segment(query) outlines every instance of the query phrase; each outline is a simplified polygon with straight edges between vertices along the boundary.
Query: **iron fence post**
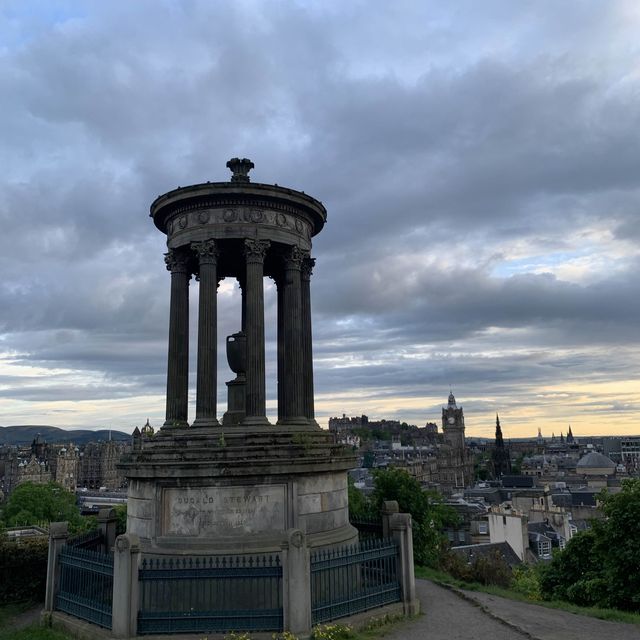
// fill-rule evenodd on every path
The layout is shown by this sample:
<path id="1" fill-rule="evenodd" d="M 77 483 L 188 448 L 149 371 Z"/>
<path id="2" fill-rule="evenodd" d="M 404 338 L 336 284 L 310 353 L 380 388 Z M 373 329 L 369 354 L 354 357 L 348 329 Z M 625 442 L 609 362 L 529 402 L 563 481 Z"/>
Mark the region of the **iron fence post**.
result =
<path id="1" fill-rule="evenodd" d="M 137 636 L 137 619 L 139 604 L 138 568 L 140 555 L 139 538 L 132 534 L 124 534 L 116 537 L 114 550 L 113 587 L 112 616 L 112 635 L 117 638 L 127 638 Z"/>
<path id="2" fill-rule="evenodd" d="M 309 637 L 311 630 L 311 587 L 310 555 L 305 534 L 297 529 L 289 529 L 287 533 L 287 540 L 282 547 L 283 569 L 283 625 L 284 629 L 301 638 Z"/>
<path id="3" fill-rule="evenodd" d="M 60 576 L 60 569 L 59 558 L 60 552 L 66 543 L 68 536 L 68 522 L 54 522 L 50 524 L 46 586 L 45 603 L 44 608 L 46 612 L 51 612 L 54 610 L 55 596 L 58 589 Z"/>
<path id="4" fill-rule="evenodd" d="M 394 513 L 390 515 L 388 524 L 393 538 L 398 545 L 399 575 L 402 592 L 402 598 L 405 615 L 418 615 L 420 608 L 420 603 L 416 597 L 413 550 L 412 528 L 411 515 L 402 513 Z"/>

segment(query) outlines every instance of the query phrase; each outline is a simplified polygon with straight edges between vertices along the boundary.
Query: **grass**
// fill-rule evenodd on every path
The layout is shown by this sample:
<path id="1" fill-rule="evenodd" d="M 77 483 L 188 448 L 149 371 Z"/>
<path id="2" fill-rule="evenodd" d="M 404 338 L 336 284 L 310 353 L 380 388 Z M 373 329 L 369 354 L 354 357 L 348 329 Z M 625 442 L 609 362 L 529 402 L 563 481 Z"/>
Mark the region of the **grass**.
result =
<path id="1" fill-rule="evenodd" d="M 515 590 L 477 583 L 466 583 L 444 572 L 430 568 L 415 566 L 415 573 L 416 577 L 430 580 L 436 583 L 451 586 L 469 591 L 478 591 L 530 604 L 534 604 L 553 609 L 560 610 L 575 614 L 592 617 L 604 620 L 640 625 L 640 614 L 611 609 L 592 607 L 582 607 L 564 601 L 554 600 L 534 600 Z"/>
<path id="2" fill-rule="evenodd" d="M 42 627 L 36 623 L 22 629 L 16 629 L 12 626 L 12 622 L 15 617 L 38 605 L 32 602 L 19 602 L 0 606 L 0 640 L 71 640 L 71 637 L 59 631 L 55 631 L 49 628 Z"/>
<path id="3" fill-rule="evenodd" d="M 8 629 L 0 629 L 0 640 L 72 640 L 71 636 L 69 636 L 59 631 L 34 625 L 20 630 Z"/>

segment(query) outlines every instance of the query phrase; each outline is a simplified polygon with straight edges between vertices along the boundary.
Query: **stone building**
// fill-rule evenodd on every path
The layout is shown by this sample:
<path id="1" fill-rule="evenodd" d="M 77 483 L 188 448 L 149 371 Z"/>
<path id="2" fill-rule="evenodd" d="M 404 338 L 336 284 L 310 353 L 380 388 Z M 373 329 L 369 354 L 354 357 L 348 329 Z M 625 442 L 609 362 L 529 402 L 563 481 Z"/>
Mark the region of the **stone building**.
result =
<path id="1" fill-rule="evenodd" d="M 37 459 L 34 455 L 28 460 L 21 460 L 17 466 L 17 474 L 16 485 L 25 482 L 30 482 L 38 484 L 43 484 L 52 480 L 52 475 L 49 467 L 46 461 Z"/>
<path id="2" fill-rule="evenodd" d="M 457 406 L 454 394 L 450 392 L 447 406 L 442 408 L 442 419 L 443 441 L 438 450 L 437 455 L 438 478 L 439 490 L 445 495 L 450 495 L 456 491 L 460 491 L 473 483 L 474 477 L 473 461 L 465 444 L 465 428 L 463 408 Z"/>
<path id="3" fill-rule="evenodd" d="M 75 492 L 77 485 L 80 457 L 80 449 L 71 443 L 67 446 L 62 448 L 58 451 L 56 468 L 55 473 L 55 481 L 71 492 Z"/>
<path id="4" fill-rule="evenodd" d="M 80 456 L 78 485 L 92 489 L 98 489 L 103 486 L 109 489 L 117 489 L 126 486 L 124 474 L 116 467 L 121 458 L 130 447 L 125 443 L 113 441 L 90 443 L 85 446 Z"/>

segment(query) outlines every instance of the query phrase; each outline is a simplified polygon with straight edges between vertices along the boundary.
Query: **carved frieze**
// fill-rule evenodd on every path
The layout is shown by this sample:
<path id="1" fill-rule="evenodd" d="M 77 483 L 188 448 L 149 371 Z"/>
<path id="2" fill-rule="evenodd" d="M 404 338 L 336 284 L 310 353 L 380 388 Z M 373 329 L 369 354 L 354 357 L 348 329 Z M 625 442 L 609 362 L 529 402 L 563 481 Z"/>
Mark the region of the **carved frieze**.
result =
<path id="1" fill-rule="evenodd" d="M 267 225 L 293 232 L 309 241 L 312 236 L 312 225 L 308 222 L 293 214 L 280 211 L 248 206 L 246 207 L 224 208 L 211 208 L 177 212 L 169 219 L 166 226 L 168 239 L 177 234 L 190 229 L 201 227 L 205 225 L 244 224 L 252 224 Z"/>

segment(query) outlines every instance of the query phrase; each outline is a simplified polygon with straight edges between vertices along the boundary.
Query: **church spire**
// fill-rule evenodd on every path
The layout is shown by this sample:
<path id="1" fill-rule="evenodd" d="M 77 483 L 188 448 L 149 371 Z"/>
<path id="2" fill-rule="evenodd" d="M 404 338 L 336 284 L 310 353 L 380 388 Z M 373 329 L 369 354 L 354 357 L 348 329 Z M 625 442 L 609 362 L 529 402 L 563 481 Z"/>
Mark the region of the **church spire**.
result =
<path id="1" fill-rule="evenodd" d="M 497 448 L 504 448 L 504 443 L 503 436 L 499 419 L 498 413 L 496 413 L 496 424 L 495 439 L 495 443 Z"/>
<path id="2" fill-rule="evenodd" d="M 567 444 L 571 444 L 574 443 L 574 437 L 572 433 L 571 427 L 569 424 L 569 427 L 566 439 Z"/>

